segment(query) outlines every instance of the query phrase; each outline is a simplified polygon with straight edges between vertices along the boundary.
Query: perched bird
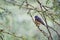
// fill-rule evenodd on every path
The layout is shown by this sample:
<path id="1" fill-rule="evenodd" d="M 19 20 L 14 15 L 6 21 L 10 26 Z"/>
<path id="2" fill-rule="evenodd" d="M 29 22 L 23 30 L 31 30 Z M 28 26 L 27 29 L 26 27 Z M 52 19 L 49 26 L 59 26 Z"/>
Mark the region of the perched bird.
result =
<path id="1" fill-rule="evenodd" d="M 41 18 L 37 16 L 35 16 L 35 22 L 37 26 L 41 24 L 45 25 Z"/>

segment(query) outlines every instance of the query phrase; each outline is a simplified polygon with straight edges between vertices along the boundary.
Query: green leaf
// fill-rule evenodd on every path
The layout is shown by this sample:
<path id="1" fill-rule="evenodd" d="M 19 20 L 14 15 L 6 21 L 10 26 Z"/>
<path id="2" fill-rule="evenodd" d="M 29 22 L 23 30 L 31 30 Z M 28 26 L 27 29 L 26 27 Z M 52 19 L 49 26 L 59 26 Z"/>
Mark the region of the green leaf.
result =
<path id="1" fill-rule="evenodd" d="M 49 0 L 47 0 L 46 3 L 47 4 L 49 4 Z"/>

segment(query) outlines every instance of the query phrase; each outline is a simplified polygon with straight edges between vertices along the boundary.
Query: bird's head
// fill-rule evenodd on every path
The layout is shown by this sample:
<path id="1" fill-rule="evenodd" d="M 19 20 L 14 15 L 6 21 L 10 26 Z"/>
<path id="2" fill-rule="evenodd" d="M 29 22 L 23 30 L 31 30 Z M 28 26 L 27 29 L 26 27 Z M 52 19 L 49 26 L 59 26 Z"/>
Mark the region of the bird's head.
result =
<path id="1" fill-rule="evenodd" d="M 40 17 L 36 16 L 35 15 L 35 19 L 38 19 Z"/>

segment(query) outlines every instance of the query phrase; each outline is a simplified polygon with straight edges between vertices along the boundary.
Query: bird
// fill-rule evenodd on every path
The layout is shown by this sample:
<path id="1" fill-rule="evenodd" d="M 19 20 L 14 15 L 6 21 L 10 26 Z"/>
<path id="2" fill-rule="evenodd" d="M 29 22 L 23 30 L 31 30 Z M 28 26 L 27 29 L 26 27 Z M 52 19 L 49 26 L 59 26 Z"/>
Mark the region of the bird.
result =
<path id="1" fill-rule="evenodd" d="M 45 25 L 43 21 L 40 17 L 36 16 L 35 17 L 35 23 L 38 27 L 40 24 Z"/>

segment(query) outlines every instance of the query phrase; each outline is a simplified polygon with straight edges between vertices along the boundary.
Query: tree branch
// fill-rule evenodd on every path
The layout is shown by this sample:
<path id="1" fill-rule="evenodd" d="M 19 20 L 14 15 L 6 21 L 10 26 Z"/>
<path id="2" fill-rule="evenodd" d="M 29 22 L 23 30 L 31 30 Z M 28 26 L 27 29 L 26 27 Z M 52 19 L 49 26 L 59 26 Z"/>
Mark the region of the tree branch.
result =
<path id="1" fill-rule="evenodd" d="M 43 14 L 42 4 L 38 1 L 40 0 L 37 0 L 38 5 L 39 4 L 42 11 L 43 16 L 45 20 L 46 26 L 47 29 L 50 35 L 48 38 L 48 40 L 54 40 L 53 39 L 51 35 L 50 31 L 47 25 L 47 21 L 46 20 L 44 12 Z M 43 6 L 46 11 L 48 10 Z M 50 38 L 51 38 L 52 39 L 50 39 Z"/>

